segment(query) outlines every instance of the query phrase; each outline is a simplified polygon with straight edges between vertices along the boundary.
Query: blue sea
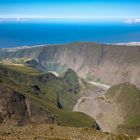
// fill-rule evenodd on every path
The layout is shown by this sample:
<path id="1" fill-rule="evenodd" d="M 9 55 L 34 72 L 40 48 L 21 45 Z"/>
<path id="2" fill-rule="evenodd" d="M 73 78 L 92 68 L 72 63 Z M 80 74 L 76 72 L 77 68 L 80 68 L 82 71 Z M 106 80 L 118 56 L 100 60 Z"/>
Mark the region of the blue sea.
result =
<path id="1" fill-rule="evenodd" d="M 14 23 L 0 23 L 0 48 L 8 48 L 13 47 L 24 46 L 29 45 L 29 46 L 33 45 L 52 44 L 62 44 L 72 42 L 86 42 L 109 43 L 115 43 L 136 42 L 140 42 L 140 24 L 135 24 L 115 23 L 104 23 L 106 24 L 100 23 L 77 23 L 46 23 L 29 23 L 23 22 L 25 23 L 12 22 Z"/>

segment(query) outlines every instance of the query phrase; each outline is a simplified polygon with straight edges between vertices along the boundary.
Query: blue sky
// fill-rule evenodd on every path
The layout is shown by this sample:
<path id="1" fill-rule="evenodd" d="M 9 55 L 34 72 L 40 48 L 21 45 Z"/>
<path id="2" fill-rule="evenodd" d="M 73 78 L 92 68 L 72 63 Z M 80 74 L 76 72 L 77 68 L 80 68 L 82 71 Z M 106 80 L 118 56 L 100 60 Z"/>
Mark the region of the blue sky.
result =
<path id="1" fill-rule="evenodd" d="M 140 18 L 140 0 L 0 0 L 0 18 L 90 18 L 88 19 L 97 18 Z"/>

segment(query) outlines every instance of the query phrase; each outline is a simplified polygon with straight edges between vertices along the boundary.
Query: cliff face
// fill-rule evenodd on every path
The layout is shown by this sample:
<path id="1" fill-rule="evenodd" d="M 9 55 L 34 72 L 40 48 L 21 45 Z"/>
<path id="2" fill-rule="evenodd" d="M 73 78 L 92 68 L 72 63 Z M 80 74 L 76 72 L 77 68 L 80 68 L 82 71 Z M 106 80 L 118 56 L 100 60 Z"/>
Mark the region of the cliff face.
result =
<path id="1" fill-rule="evenodd" d="M 65 70 L 65 69 L 70 68 L 74 69 L 80 76 L 85 78 L 89 78 L 93 80 L 99 80 L 104 82 L 110 85 L 113 85 L 124 82 L 130 82 L 138 86 L 140 86 L 140 81 L 138 77 L 140 73 L 140 67 L 139 69 L 140 61 L 140 47 L 138 46 L 115 46 L 107 45 L 92 43 L 70 43 L 72 44 L 60 45 L 53 45 L 35 48 L 23 49 L 12 52 L 9 52 L 5 54 L 6 59 L 7 58 L 30 58 L 34 59 L 44 68 L 48 71 L 53 70 L 59 73 L 60 73 Z"/>
<path id="2" fill-rule="evenodd" d="M 44 123 L 54 123 L 54 118 L 52 117 L 50 112 L 48 112 L 37 106 L 31 102 L 23 95 L 15 91 L 14 89 L 10 88 L 4 84 L 1 83 L 0 86 L 0 123 L 4 124 L 13 125 L 23 125 L 31 123 L 37 124 Z"/>
<path id="3" fill-rule="evenodd" d="M 64 65 L 68 65 L 66 66 L 72 68 L 82 77 L 87 78 L 89 77 L 94 80 L 100 80 L 110 85 L 112 85 L 123 82 L 130 82 L 138 86 L 140 85 L 140 81 L 138 78 L 139 73 L 140 75 L 140 70 L 139 66 L 140 62 L 140 47 L 136 46 L 110 46 L 100 45 L 89 43 L 80 43 L 76 44 L 70 44 L 66 46 L 54 47 L 52 47 L 48 52 L 48 47 L 44 48 L 44 51 L 41 52 L 38 58 L 39 62 L 43 64 L 47 62 L 50 62 L 57 63 L 63 66 Z"/>

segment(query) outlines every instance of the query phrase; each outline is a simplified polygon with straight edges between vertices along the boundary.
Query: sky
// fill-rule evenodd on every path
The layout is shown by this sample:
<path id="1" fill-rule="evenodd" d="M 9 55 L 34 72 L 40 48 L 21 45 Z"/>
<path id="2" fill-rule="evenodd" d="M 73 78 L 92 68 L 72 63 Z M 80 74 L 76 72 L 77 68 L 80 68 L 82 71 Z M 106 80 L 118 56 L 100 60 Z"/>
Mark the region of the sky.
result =
<path id="1" fill-rule="evenodd" d="M 70 18 L 83 19 L 88 18 L 86 19 L 99 18 L 140 18 L 140 0 L 0 0 L 0 18 Z"/>

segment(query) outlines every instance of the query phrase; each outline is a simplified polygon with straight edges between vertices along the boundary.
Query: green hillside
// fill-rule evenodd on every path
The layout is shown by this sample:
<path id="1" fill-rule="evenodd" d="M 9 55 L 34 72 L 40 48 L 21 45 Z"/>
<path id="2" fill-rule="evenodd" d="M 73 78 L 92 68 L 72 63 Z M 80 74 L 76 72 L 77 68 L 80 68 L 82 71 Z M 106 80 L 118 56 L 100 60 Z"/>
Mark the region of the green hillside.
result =
<path id="1" fill-rule="evenodd" d="M 71 78 L 74 77 L 70 80 L 68 76 L 59 78 L 54 75 L 50 73 L 41 74 L 29 67 L 24 66 L 26 67 L 18 68 L 22 66 L 10 66 L 0 65 L 0 74 L 1 94 L 3 94 L 3 87 L 7 88 L 8 94 L 9 95 L 10 93 L 8 92 L 12 91 L 13 93 L 17 93 L 24 96 L 27 100 L 36 106 L 43 109 L 43 110 L 48 112 L 53 116 L 54 122 L 60 125 L 66 126 L 85 127 L 90 127 L 94 126 L 96 122 L 91 118 L 88 116 L 82 113 L 72 112 L 72 108 L 76 103 L 82 93 L 80 90 L 80 86 L 79 84 L 78 77 L 75 72 L 74 73 L 71 69 L 69 72 L 71 76 Z M 75 85 L 71 85 L 71 80 L 73 80 L 76 82 Z M 37 109 L 35 107 L 31 107 L 33 113 L 33 109 Z M 30 72 L 31 69 L 31 74 Z M 18 110 L 18 105 L 17 108 Z"/>
<path id="2" fill-rule="evenodd" d="M 114 86 L 108 90 L 107 95 L 106 93 L 108 100 L 109 100 L 117 106 L 121 114 L 124 118 L 124 124 L 123 124 L 118 127 L 118 131 L 124 132 L 122 131 L 124 131 L 131 134 L 135 134 L 140 135 L 139 133 L 140 131 L 140 88 L 139 90 L 136 86 L 129 83 L 123 83 L 125 84 L 120 84 L 116 86 Z"/>

